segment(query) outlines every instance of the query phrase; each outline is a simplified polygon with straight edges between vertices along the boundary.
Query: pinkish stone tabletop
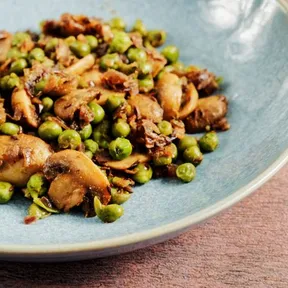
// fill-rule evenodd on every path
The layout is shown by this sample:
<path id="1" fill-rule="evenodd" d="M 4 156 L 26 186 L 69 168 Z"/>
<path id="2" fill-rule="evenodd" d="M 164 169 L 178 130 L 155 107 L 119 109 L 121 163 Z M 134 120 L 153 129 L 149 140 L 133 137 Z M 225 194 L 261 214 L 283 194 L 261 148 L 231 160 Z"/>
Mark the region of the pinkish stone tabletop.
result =
<path id="1" fill-rule="evenodd" d="M 36 287 L 83 287 L 144 288 L 161 287 L 224 288 L 228 287 L 245 288 L 288 288 L 288 165 L 255 193 L 229 210 L 173 240 L 131 253 L 113 257 L 80 262 L 56 264 L 27 264 L 0 262 L 0 288 L 13 287 L 29 288 Z"/>

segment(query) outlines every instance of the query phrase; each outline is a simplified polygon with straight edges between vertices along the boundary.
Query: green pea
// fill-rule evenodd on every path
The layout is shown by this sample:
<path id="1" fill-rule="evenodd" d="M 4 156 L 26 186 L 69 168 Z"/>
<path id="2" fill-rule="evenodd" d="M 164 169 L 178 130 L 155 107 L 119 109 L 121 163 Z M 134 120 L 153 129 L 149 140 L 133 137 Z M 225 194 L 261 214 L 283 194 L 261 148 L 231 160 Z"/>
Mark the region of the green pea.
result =
<path id="1" fill-rule="evenodd" d="M 124 213 L 124 208 L 117 204 L 111 204 L 106 206 L 101 204 L 100 200 L 96 197 L 94 197 L 94 206 L 95 212 L 99 219 L 104 222 L 107 223 L 111 223 L 119 219 Z"/>
<path id="2" fill-rule="evenodd" d="M 183 154 L 183 157 L 186 162 L 189 162 L 196 166 L 200 164 L 201 163 L 203 159 L 203 155 L 200 150 L 198 146 L 194 145 L 196 146 L 192 146 L 186 149 Z"/>
<path id="3" fill-rule="evenodd" d="M 171 123 L 165 120 L 162 121 L 157 125 L 159 129 L 161 134 L 168 136 L 168 135 L 172 134 L 173 130 Z"/>
<path id="4" fill-rule="evenodd" d="M 144 163 L 139 163 L 135 168 L 136 173 L 133 176 L 133 180 L 140 184 L 144 184 L 150 181 L 152 177 L 153 173 L 152 169 L 148 164 Z"/>
<path id="5" fill-rule="evenodd" d="M 34 203 L 30 205 L 28 209 L 28 215 L 34 217 L 39 220 L 47 217 L 51 215 L 51 213 L 50 213 L 45 210 L 41 208 L 37 205 Z"/>
<path id="6" fill-rule="evenodd" d="M 13 195 L 14 191 L 14 188 L 10 183 L 6 182 L 2 182 L 1 180 L 0 185 L 0 204 L 4 204 L 8 203 L 11 199 Z"/>
<path id="7" fill-rule="evenodd" d="M 18 76 L 14 73 L 9 74 L 11 75 L 7 75 L 2 78 L 1 77 L 0 84 L 0 88 L 4 90 L 11 90 L 20 85 L 20 80 Z"/>
<path id="8" fill-rule="evenodd" d="M 44 78 L 42 79 L 35 84 L 34 89 L 34 90 L 36 94 L 43 91 L 45 88 L 47 84 L 48 81 L 49 80 Z"/>
<path id="9" fill-rule="evenodd" d="M 166 40 L 166 32 L 163 30 L 151 30 L 153 31 L 149 31 L 147 35 L 147 39 L 153 47 L 158 47 L 164 44 Z"/>
<path id="10" fill-rule="evenodd" d="M 98 41 L 96 37 L 91 35 L 89 35 L 85 36 L 86 39 L 88 44 L 90 47 L 91 51 L 95 50 L 96 49 L 98 45 Z"/>
<path id="11" fill-rule="evenodd" d="M 123 19 L 119 17 L 115 17 L 111 19 L 109 23 L 111 28 L 113 29 L 120 30 L 125 30 L 126 25 Z"/>
<path id="12" fill-rule="evenodd" d="M 177 61 L 179 57 L 179 50 L 176 46 L 172 45 L 168 45 L 170 46 L 166 46 L 161 52 L 163 56 L 167 59 L 169 63 L 173 63 L 177 62 Z"/>
<path id="13" fill-rule="evenodd" d="M 93 153 L 90 151 L 88 150 L 83 153 L 90 159 L 94 158 L 93 157 Z"/>
<path id="14" fill-rule="evenodd" d="M 156 156 L 154 157 L 153 158 L 153 162 L 155 166 L 164 166 L 168 165 L 172 163 L 172 157 L 162 156 Z"/>
<path id="15" fill-rule="evenodd" d="M 196 169 L 194 165 L 190 163 L 186 163 L 179 165 L 176 170 L 176 174 L 178 178 L 184 182 L 190 182 L 195 178 L 196 174 Z"/>
<path id="16" fill-rule="evenodd" d="M 42 173 L 36 173 L 30 177 L 28 182 L 27 185 L 27 189 L 32 198 L 37 198 L 42 196 L 47 193 L 49 185 L 49 183 L 45 177 Z"/>
<path id="17" fill-rule="evenodd" d="M 13 59 L 26 58 L 28 57 L 28 53 L 26 52 L 21 52 L 18 48 L 14 47 L 12 48 L 11 48 L 8 52 L 6 56 L 6 58 L 11 59 L 9 58 Z"/>
<path id="18" fill-rule="evenodd" d="M 49 97 L 45 97 L 41 99 L 43 107 L 42 111 L 44 112 L 47 112 L 51 110 L 54 104 L 54 101 Z"/>
<path id="19" fill-rule="evenodd" d="M 92 112 L 94 116 L 94 118 L 92 122 L 90 123 L 95 124 L 97 124 L 101 122 L 104 118 L 105 116 L 105 112 L 103 108 L 98 104 L 94 102 L 90 102 L 88 105 Z"/>
<path id="20" fill-rule="evenodd" d="M 91 50 L 89 44 L 83 42 L 77 41 L 70 43 L 70 48 L 71 50 L 77 57 L 82 58 L 86 56 L 91 53 Z"/>
<path id="21" fill-rule="evenodd" d="M 53 38 L 51 39 L 46 43 L 45 48 L 45 52 L 50 52 L 54 50 L 55 50 L 56 46 L 58 45 L 58 41 L 60 41 L 56 38 Z"/>
<path id="22" fill-rule="evenodd" d="M 134 62 L 129 64 L 124 63 L 120 63 L 118 70 L 123 73 L 127 75 L 129 75 L 135 72 L 137 69 L 138 68 L 136 63 Z"/>
<path id="23" fill-rule="evenodd" d="M 96 142 L 91 139 L 88 139 L 84 141 L 84 145 L 87 152 L 88 151 L 92 152 L 92 154 L 94 154 L 98 151 L 99 147 L 97 143 L 98 142 Z"/>
<path id="24" fill-rule="evenodd" d="M 40 48 L 34 48 L 29 54 L 29 61 L 35 60 L 39 62 L 43 62 L 45 59 L 45 55 L 44 51 Z"/>
<path id="25" fill-rule="evenodd" d="M 217 135 L 215 131 L 212 131 L 205 134 L 200 138 L 199 143 L 200 149 L 205 152 L 211 152 L 215 150 L 218 146 L 219 144 L 219 140 Z"/>
<path id="26" fill-rule="evenodd" d="M 23 74 L 23 71 L 28 65 L 27 61 L 24 59 L 19 59 L 13 62 L 12 63 L 10 67 L 10 73 L 14 72 L 15 73 L 18 75 Z"/>
<path id="27" fill-rule="evenodd" d="M 142 62 L 144 63 L 140 63 L 138 64 L 140 75 L 141 76 L 145 76 L 152 73 L 153 69 L 152 64 L 148 62 Z"/>
<path id="28" fill-rule="evenodd" d="M 0 131 L 1 133 L 6 135 L 10 135 L 10 136 L 18 134 L 20 131 L 20 127 L 17 125 L 13 123 L 7 122 L 6 122 L 0 125 Z"/>
<path id="29" fill-rule="evenodd" d="M 127 139 L 118 137 L 109 144 L 109 154 L 111 155 L 113 159 L 117 160 L 121 160 L 126 158 L 131 155 L 132 151 L 132 146 L 129 140 Z"/>
<path id="30" fill-rule="evenodd" d="M 132 31 L 139 32 L 142 36 L 146 36 L 147 34 L 147 30 L 145 26 L 142 21 L 143 20 L 137 19 L 135 22 L 134 27 L 133 25 Z"/>
<path id="31" fill-rule="evenodd" d="M 48 112 L 43 112 L 45 113 L 41 114 L 41 119 L 42 121 L 46 121 L 48 117 L 53 117 L 54 115 L 52 113 Z"/>
<path id="32" fill-rule="evenodd" d="M 112 125 L 112 133 L 114 137 L 127 137 L 129 134 L 131 129 L 128 123 L 122 120 L 118 121 Z"/>
<path id="33" fill-rule="evenodd" d="M 111 125 L 109 121 L 108 120 L 104 120 L 94 128 L 93 133 L 93 137 L 94 141 L 96 141 L 100 147 L 104 148 L 108 148 L 111 139 L 109 135 L 111 130 Z"/>
<path id="34" fill-rule="evenodd" d="M 172 65 L 176 71 L 180 72 L 184 72 L 186 68 L 185 69 L 185 65 L 181 62 L 175 62 L 177 63 L 173 63 Z"/>
<path id="35" fill-rule="evenodd" d="M 147 77 L 143 79 L 139 79 L 138 82 L 139 90 L 140 92 L 147 93 L 151 91 L 154 87 L 154 82 L 152 77 Z"/>
<path id="36" fill-rule="evenodd" d="M 24 42 L 28 40 L 31 40 L 31 38 L 29 34 L 25 32 L 16 32 L 13 36 L 12 42 L 12 46 L 19 46 Z"/>
<path id="37" fill-rule="evenodd" d="M 76 41 L 77 41 L 75 37 L 74 36 L 70 36 L 64 39 L 64 40 L 67 45 L 70 46 L 70 44 L 71 44 Z M 88 43 L 89 45 L 89 42 Z"/>
<path id="38" fill-rule="evenodd" d="M 124 203 L 128 200 L 130 199 L 131 195 L 129 192 L 114 188 L 111 188 L 111 203 L 120 205 Z"/>
<path id="39" fill-rule="evenodd" d="M 195 137 L 186 135 L 179 141 L 178 148 L 178 150 L 182 152 L 186 149 L 192 146 L 197 146 L 197 141 Z"/>
<path id="40" fill-rule="evenodd" d="M 91 136 L 92 132 L 92 128 L 91 124 L 90 124 L 86 125 L 86 126 L 82 128 L 83 129 L 79 131 L 80 136 L 83 141 L 87 139 Z"/>
<path id="41" fill-rule="evenodd" d="M 110 44 L 110 51 L 113 52 L 117 52 L 123 54 L 126 50 L 127 52 L 128 48 L 132 45 L 132 42 L 128 34 L 124 32 L 120 31 L 115 33 L 111 43 Z"/>
<path id="42" fill-rule="evenodd" d="M 107 109 L 111 112 L 113 112 L 115 110 L 125 102 L 124 98 L 118 96 L 112 95 L 110 95 L 107 100 L 106 105 Z"/>
<path id="43" fill-rule="evenodd" d="M 52 140 L 57 139 L 60 134 L 62 133 L 62 129 L 60 125 L 57 123 L 53 121 L 45 121 L 40 125 L 38 129 L 38 133 L 40 138 L 46 140 Z"/>
<path id="44" fill-rule="evenodd" d="M 143 49 L 137 48 L 130 48 L 127 53 L 127 56 L 131 63 L 132 62 L 146 62 L 147 58 L 147 54 L 146 53 Z"/>
<path id="45" fill-rule="evenodd" d="M 59 135 L 58 140 L 58 144 L 61 149 L 71 149 L 76 150 L 81 144 L 81 138 L 79 134 L 74 130 L 65 130 Z"/>
<path id="46" fill-rule="evenodd" d="M 169 144 L 171 145 L 172 154 L 171 158 L 172 156 L 172 161 L 178 160 L 177 159 L 178 155 L 178 151 L 177 146 L 173 143 Z"/>
<path id="47" fill-rule="evenodd" d="M 121 60 L 120 56 L 116 53 L 112 53 L 114 54 L 107 54 L 101 57 L 100 62 L 100 67 L 105 70 L 110 69 L 108 68 L 117 70 L 120 66 L 122 61 Z"/>

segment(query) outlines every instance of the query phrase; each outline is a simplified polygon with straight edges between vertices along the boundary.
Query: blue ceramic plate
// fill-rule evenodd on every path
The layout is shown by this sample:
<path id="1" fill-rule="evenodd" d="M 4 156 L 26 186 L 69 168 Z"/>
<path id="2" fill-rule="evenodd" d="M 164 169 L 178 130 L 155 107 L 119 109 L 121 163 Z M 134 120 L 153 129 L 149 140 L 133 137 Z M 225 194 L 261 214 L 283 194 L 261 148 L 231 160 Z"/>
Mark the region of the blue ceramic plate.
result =
<path id="1" fill-rule="evenodd" d="M 149 28 L 162 28 L 168 31 L 168 44 L 173 43 L 180 48 L 182 61 L 208 68 L 217 74 L 223 76 L 226 84 L 223 92 L 230 101 L 229 119 L 232 128 L 229 132 L 219 134 L 221 144 L 215 153 L 207 155 L 203 163 L 198 169 L 197 179 L 189 184 L 182 184 L 178 181 L 157 180 L 136 188 L 132 198 L 125 206 L 125 216 L 113 224 L 104 224 L 95 219 L 86 219 L 76 214 L 52 216 L 33 225 L 24 225 L 23 221 L 29 202 L 19 197 L 9 204 L 0 206 L 1 215 L 0 228 L 0 258 L 9 259 L 43 261 L 60 261 L 105 256 L 134 250 L 175 236 L 190 227 L 230 206 L 246 196 L 262 184 L 278 170 L 288 159 L 288 115 L 287 111 L 288 87 L 288 20 L 285 10 L 286 1 L 260 0 L 192 0 L 166 1 L 109 0 L 104 1 L 88 0 L 77 1 L 61 0 L 40 1 L 36 0 L 0 0 L 0 27 L 12 31 L 20 29 L 38 29 L 38 24 L 42 19 L 57 17 L 63 12 L 80 13 L 98 16 L 108 19 L 115 15 L 121 15 L 131 25 L 137 17 L 143 19 Z"/>

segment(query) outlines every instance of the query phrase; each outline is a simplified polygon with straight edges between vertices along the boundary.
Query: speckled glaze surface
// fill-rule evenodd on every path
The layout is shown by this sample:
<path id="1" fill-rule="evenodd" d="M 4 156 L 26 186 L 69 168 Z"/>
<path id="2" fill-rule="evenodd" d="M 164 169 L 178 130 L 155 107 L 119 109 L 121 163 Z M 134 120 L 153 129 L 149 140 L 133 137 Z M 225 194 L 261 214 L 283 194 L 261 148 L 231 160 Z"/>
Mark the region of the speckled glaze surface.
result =
<path id="1" fill-rule="evenodd" d="M 217 152 L 207 155 L 198 169 L 196 180 L 189 184 L 183 184 L 174 180 L 157 180 L 136 188 L 131 200 L 125 204 L 125 216 L 113 224 L 103 224 L 97 219 L 85 219 L 79 214 L 56 215 L 32 225 L 24 226 L 23 221 L 29 202 L 17 196 L 10 204 L 0 206 L 1 219 L 0 224 L 0 258 L 13 260 L 38 261 L 60 261 L 93 258 L 126 252 L 152 244 L 175 236 L 191 226 L 223 210 L 250 193 L 267 179 L 285 163 L 288 157 L 288 117 L 287 108 L 288 86 L 288 19 L 284 8 L 286 1 L 282 1 L 283 6 L 272 0 L 196 0 L 162 1 L 112 0 L 108 1 L 84 0 L 80 1 L 62 0 L 39 1 L 35 0 L 1 0 L 0 5 L 0 28 L 15 31 L 19 29 L 37 29 L 37 24 L 44 18 L 58 17 L 62 12 L 81 13 L 98 16 L 107 19 L 115 15 L 120 15 L 131 25 L 136 18 L 142 18 L 149 28 L 162 28 L 168 31 L 168 43 L 176 44 L 180 48 L 182 61 L 208 68 L 225 79 L 225 86 L 222 91 L 229 98 L 230 108 L 228 117 L 232 127 L 230 131 L 219 134 L 221 144 Z"/>

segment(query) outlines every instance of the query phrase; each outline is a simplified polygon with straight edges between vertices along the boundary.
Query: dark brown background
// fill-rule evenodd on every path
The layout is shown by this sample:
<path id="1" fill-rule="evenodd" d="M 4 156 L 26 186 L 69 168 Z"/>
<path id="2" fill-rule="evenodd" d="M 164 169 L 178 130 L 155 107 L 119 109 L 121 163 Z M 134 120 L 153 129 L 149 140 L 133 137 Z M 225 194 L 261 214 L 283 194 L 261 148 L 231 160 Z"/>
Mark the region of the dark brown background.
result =
<path id="1" fill-rule="evenodd" d="M 28 264 L 0 262 L 0 287 L 84 287 L 142 288 L 159 287 L 210 287 L 216 288 L 237 287 L 261 288 L 267 287 L 288 288 L 288 201 L 288 166 L 285 166 L 277 175 L 254 194 L 221 215 L 173 240 L 131 253 L 113 257 L 80 262 L 56 264 Z"/>

